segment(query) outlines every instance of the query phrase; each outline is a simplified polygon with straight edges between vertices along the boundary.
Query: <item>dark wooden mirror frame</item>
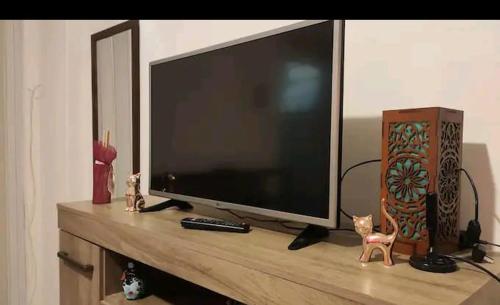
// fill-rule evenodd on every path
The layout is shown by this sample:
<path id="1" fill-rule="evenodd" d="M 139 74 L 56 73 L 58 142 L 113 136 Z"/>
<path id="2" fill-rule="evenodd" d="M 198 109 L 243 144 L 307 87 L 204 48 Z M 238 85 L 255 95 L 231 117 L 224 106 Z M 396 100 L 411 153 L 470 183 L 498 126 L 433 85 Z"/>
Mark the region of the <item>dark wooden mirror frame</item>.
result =
<path id="1" fill-rule="evenodd" d="M 139 54 L 139 20 L 130 20 L 91 35 L 91 64 L 92 86 L 92 104 L 93 126 L 93 139 L 98 140 L 98 104 L 97 65 L 97 58 L 96 54 L 97 46 L 97 41 L 113 36 L 124 31 L 131 30 L 131 39 L 132 79 L 132 136 L 133 164 L 132 163 L 133 172 L 136 173 L 140 171 L 140 97 Z"/>

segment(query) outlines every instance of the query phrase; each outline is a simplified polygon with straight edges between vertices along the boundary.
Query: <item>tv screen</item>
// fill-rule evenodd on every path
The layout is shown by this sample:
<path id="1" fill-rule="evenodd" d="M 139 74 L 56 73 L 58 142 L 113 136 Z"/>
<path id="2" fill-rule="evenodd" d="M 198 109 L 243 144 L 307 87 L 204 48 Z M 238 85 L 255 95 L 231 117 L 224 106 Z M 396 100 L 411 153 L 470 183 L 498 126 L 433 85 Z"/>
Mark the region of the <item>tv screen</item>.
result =
<path id="1" fill-rule="evenodd" d="M 335 73 L 334 30 L 338 23 L 327 21 L 290 29 L 243 40 L 156 62 L 150 65 L 150 192 L 154 194 L 184 200 L 211 204 L 221 207 L 237 209 L 306 222 L 334 225 L 337 181 L 339 128 L 338 120 L 340 104 L 335 86 L 340 74 Z M 332 149 L 335 157 L 332 161 Z"/>

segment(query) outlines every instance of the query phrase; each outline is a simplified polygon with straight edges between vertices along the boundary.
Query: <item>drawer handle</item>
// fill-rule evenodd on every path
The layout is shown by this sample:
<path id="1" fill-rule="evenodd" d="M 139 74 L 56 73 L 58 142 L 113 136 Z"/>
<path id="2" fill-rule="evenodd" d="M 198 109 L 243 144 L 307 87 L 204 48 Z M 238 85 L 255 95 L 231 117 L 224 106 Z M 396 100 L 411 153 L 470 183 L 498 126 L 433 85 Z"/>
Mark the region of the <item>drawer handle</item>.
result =
<path id="1" fill-rule="evenodd" d="M 57 254 L 58 257 L 66 262 L 67 262 L 75 266 L 84 272 L 92 272 L 94 268 L 93 265 L 87 264 L 82 264 L 71 258 L 68 253 L 63 251 L 59 251 Z"/>

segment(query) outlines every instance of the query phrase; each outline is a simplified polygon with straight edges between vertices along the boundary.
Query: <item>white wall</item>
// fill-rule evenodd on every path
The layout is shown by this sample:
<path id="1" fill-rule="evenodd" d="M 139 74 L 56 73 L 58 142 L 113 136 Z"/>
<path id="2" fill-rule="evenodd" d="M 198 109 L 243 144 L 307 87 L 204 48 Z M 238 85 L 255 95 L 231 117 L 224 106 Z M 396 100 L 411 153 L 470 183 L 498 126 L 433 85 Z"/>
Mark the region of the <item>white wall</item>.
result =
<path id="1" fill-rule="evenodd" d="M 481 221 L 485 239 L 500 241 L 500 206 L 495 201 L 498 196 L 496 187 L 500 182 L 500 158 L 496 152 L 500 146 L 494 135 L 500 134 L 500 122 L 497 118 L 500 70 L 500 22 L 486 21 L 350 21 L 346 23 L 344 168 L 355 162 L 380 157 L 380 117 L 382 109 L 431 106 L 443 106 L 465 110 L 464 145 L 464 165 L 474 177 L 481 196 Z M 56 202 L 91 198 L 92 190 L 91 150 L 92 128 L 90 57 L 90 34 L 112 26 L 120 21 L 25 21 L 23 33 L 23 88 L 24 102 L 29 105 L 27 89 L 42 84 L 34 109 L 35 132 L 34 137 L 34 166 L 35 182 L 30 182 L 30 167 L 25 168 L 27 215 L 34 215 L 28 227 L 28 287 L 30 304 L 56 304 L 58 292 L 58 267 L 55 255 L 58 247 L 56 212 Z M 147 191 L 148 179 L 148 117 L 149 109 L 148 62 L 289 24 L 297 21 L 178 21 L 140 21 L 141 99 L 141 147 L 142 189 Z M 354 170 L 346 182 L 343 198 L 346 210 L 360 215 L 371 212 L 378 216 L 378 164 Z M 462 228 L 472 216 L 471 194 L 463 180 Z M 27 127 L 24 132 L 27 139 L 29 134 Z"/>

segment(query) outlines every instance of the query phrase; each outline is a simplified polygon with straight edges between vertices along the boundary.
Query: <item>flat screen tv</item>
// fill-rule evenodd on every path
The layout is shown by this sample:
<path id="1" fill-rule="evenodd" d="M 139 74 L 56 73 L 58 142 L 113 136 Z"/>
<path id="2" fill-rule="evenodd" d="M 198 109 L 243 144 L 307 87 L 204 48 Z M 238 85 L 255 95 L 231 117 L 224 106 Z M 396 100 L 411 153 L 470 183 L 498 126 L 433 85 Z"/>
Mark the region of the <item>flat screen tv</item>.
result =
<path id="1" fill-rule="evenodd" d="M 329 227 L 338 227 L 339 174 L 341 141 L 343 21 L 307 21 L 150 63 L 150 194 L 186 201 L 211 205 L 216 207 L 255 213 L 277 218 Z"/>

